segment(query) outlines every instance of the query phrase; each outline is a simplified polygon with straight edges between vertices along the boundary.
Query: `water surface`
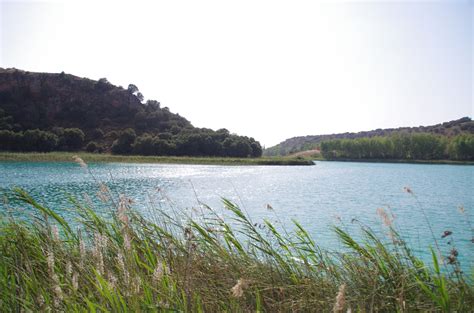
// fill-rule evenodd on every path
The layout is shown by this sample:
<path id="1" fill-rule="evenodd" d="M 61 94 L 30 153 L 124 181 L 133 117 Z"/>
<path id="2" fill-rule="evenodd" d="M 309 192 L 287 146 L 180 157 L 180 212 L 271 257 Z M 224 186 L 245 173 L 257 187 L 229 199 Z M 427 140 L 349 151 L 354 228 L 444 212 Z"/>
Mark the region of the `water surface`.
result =
<path id="1" fill-rule="evenodd" d="M 0 188 L 7 190 L 15 186 L 22 187 L 45 204 L 66 216 L 71 205 L 66 196 L 71 195 L 79 199 L 92 202 L 99 211 L 104 209 L 97 196 L 100 182 L 105 182 L 114 193 L 126 195 L 134 200 L 134 206 L 146 215 L 152 213 L 154 207 L 174 207 L 191 211 L 199 206 L 199 200 L 218 210 L 223 210 L 221 197 L 237 202 L 257 223 L 265 218 L 291 228 L 291 219 L 299 221 L 323 247 L 336 250 L 341 248 L 330 231 L 330 226 L 342 224 L 352 230 L 359 221 L 383 232 L 383 227 L 376 213 L 377 208 L 389 209 L 396 217 L 395 222 L 415 251 L 427 260 L 426 248 L 434 244 L 423 211 L 430 221 L 433 231 L 446 250 L 450 249 L 440 237 L 445 230 L 453 231 L 454 245 L 458 248 L 464 267 L 473 267 L 474 245 L 470 241 L 473 236 L 468 217 L 474 208 L 474 166 L 335 162 L 317 162 L 317 166 L 234 166 L 98 163 L 88 165 L 92 175 L 74 163 L 42 163 L 0 162 Z M 405 192 L 403 187 L 410 187 L 415 195 Z M 15 209 L 16 214 L 25 214 L 22 210 Z M 462 206 L 467 213 L 459 213 Z M 6 206 L 2 204 L 1 210 L 6 210 Z M 268 210 L 268 203 L 274 210 Z"/>

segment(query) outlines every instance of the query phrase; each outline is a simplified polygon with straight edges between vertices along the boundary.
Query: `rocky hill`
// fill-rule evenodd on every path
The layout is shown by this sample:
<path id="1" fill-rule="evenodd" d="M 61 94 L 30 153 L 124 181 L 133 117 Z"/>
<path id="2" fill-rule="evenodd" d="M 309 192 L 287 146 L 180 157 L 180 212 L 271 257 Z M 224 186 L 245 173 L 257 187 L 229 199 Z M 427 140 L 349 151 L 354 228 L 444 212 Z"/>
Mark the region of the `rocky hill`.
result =
<path id="1" fill-rule="evenodd" d="M 288 139 L 275 146 L 265 149 L 263 154 L 266 156 L 282 156 L 292 154 L 303 151 L 314 149 L 319 146 L 321 142 L 336 139 L 345 139 L 368 138 L 379 136 L 389 136 L 396 133 L 405 133 L 409 134 L 416 133 L 428 133 L 446 136 L 453 136 L 464 133 L 474 134 L 474 122 L 468 117 L 464 117 L 459 119 L 439 124 L 429 126 L 409 127 L 392 128 L 358 132 L 349 132 L 336 134 L 301 136 Z"/>
<path id="2" fill-rule="evenodd" d="M 188 120 L 178 114 L 174 114 L 166 107 L 162 107 L 158 101 L 150 100 L 143 102 L 143 96 L 135 85 L 131 84 L 126 88 L 114 86 L 104 78 L 97 81 L 63 73 L 38 73 L 19 70 L 0 68 L 0 150 L 28 151 L 75 150 L 85 149 L 100 152 L 112 152 L 124 154 L 169 155 L 236 156 L 261 156 L 261 145 L 252 138 L 231 134 L 225 129 L 215 131 L 208 129 L 195 128 Z"/>
<path id="3" fill-rule="evenodd" d="M 0 107 L 6 115 L 12 116 L 11 129 L 16 130 L 35 129 L 33 128 L 48 129 L 52 127 L 62 127 L 67 128 L 76 127 L 82 129 L 88 135 L 96 128 L 100 128 L 104 131 L 117 130 L 128 128 L 135 128 L 139 123 L 138 131 L 161 131 L 170 130 L 174 125 L 181 128 L 192 127 L 191 123 L 181 116 L 172 113 L 166 108 L 161 109 L 159 103 L 154 101 L 144 104 L 140 101 L 140 93 L 133 87 L 126 89 L 112 85 L 104 78 L 96 81 L 63 73 L 57 74 L 28 72 L 14 69 L 0 69 Z M 153 118 L 149 117 L 140 119 L 141 113 L 145 113 L 151 111 Z"/>

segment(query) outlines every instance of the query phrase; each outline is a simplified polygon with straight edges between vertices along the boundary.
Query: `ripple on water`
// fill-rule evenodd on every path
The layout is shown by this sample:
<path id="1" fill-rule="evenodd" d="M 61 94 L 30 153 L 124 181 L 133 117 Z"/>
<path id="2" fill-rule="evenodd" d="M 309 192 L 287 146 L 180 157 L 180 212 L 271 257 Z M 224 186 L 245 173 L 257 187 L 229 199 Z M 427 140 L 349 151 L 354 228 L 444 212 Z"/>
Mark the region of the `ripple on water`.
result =
<path id="1" fill-rule="evenodd" d="M 284 227 L 291 229 L 291 220 L 296 219 L 310 232 L 321 245 L 330 248 L 338 248 L 334 236 L 329 230 L 330 225 L 338 223 L 339 216 L 346 227 L 354 229 L 353 218 L 383 232 L 375 212 L 378 207 L 388 208 L 395 214 L 398 227 L 416 251 L 426 252 L 426 247 L 434 244 L 422 212 L 426 213 L 435 233 L 440 236 L 444 230 L 451 230 L 462 259 L 465 263 L 474 261 L 473 245 L 470 241 L 472 234 L 465 216 L 459 213 L 459 207 L 463 206 L 469 214 L 474 208 L 474 166 L 400 164 L 333 162 L 318 162 L 315 167 L 179 165 L 151 164 L 89 164 L 93 177 L 74 163 L 38 163 L 0 162 L 0 188 L 9 189 L 15 186 L 23 187 L 42 202 L 69 217 L 73 214 L 65 209 L 72 207 L 65 195 L 69 194 L 84 202 L 89 198 L 100 213 L 107 210 L 97 197 L 98 181 L 105 182 L 115 195 L 125 194 L 134 200 L 136 208 L 148 215 L 152 215 L 153 207 L 172 203 L 176 208 L 190 208 L 198 206 L 198 199 L 218 210 L 222 209 L 221 197 L 227 198 L 241 205 L 256 222 L 265 218 L 280 221 Z M 416 199 L 402 190 L 406 186 L 412 187 L 416 195 Z M 273 212 L 266 209 L 267 203 L 274 207 Z"/>

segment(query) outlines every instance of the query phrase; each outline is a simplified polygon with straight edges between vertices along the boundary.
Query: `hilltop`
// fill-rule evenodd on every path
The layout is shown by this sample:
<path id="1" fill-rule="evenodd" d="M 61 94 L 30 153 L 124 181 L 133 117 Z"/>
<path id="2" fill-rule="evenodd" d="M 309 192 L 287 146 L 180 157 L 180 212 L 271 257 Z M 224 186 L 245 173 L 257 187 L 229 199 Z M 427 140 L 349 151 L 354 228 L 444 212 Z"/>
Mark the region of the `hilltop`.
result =
<path id="1" fill-rule="evenodd" d="M 309 150 L 315 150 L 322 142 L 337 139 L 354 139 L 361 138 L 384 137 L 390 136 L 396 134 L 408 134 L 425 133 L 438 135 L 442 136 L 451 137 L 462 134 L 474 134 L 474 123 L 470 117 L 464 117 L 460 119 L 429 126 L 409 127 L 392 128 L 358 132 L 350 132 L 335 134 L 300 136 L 288 139 L 272 147 L 265 149 L 263 154 L 266 156 L 281 156 L 297 154 L 297 153 Z"/>
<path id="2" fill-rule="evenodd" d="M 257 157 L 261 156 L 262 150 L 260 144 L 252 138 L 232 134 L 226 129 L 214 130 L 194 127 L 190 121 L 176 113 L 172 113 L 168 107 L 162 107 L 160 102 L 153 100 L 143 101 L 144 97 L 136 86 L 132 84 L 125 88 L 111 84 L 105 77 L 97 81 L 64 73 L 35 73 L 12 68 L 6 69 L 0 68 L 0 150 L 15 151 L 67 151 L 86 150 L 90 152 L 110 152 L 118 154 L 162 155 Z"/>

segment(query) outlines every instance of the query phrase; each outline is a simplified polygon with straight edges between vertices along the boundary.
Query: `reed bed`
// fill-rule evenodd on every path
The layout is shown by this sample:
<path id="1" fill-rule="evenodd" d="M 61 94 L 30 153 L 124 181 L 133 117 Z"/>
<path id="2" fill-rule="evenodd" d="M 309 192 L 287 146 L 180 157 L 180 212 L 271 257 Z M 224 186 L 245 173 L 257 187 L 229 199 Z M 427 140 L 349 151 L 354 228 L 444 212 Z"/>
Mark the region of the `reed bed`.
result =
<path id="1" fill-rule="evenodd" d="M 225 217 L 202 203 L 198 212 L 191 214 L 185 211 L 154 208 L 154 215 L 145 217 L 134 210 L 132 201 L 124 196 L 114 197 L 105 185 L 101 184 L 99 192 L 102 200 L 110 205 L 110 216 L 98 215 L 92 206 L 71 201 L 76 219 L 74 223 L 69 223 L 52 209 L 44 206 L 22 189 L 13 189 L 8 199 L 31 209 L 31 216 L 27 218 L 16 217 L 7 210 L 2 211 L 0 222 L 0 311 L 5 312 L 225 312 L 412 312 L 416 311 L 469 312 L 474 306 L 474 291 L 472 280 L 461 270 L 456 251 L 442 257 L 436 246 L 431 250 L 432 262 L 426 264 L 414 255 L 397 230 L 389 213 L 381 209 L 377 212 L 387 231 L 388 236 L 381 236 L 367 226 L 359 225 L 364 238 L 357 239 L 342 227 L 333 227 L 334 231 L 345 249 L 339 252 L 332 252 L 321 248 L 298 222 L 294 220 L 294 230 L 290 232 L 267 220 L 257 224 L 237 205 L 223 198 Z"/>
<path id="2" fill-rule="evenodd" d="M 104 153 L 91 153 L 81 152 L 77 153 L 67 152 L 49 152 L 45 153 L 35 152 L 0 152 L 0 161 L 29 162 L 71 162 L 73 156 L 77 155 L 87 162 L 109 162 L 132 163 L 146 163 L 169 164 L 192 164 L 215 165 L 269 165 L 300 166 L 315 165 L 311 158 L 293 157 L 271 157 L 249 158 L 221 157 L 198 157 L 176 156 L 151 156 L 129 155 L 116 155 Z"/>

